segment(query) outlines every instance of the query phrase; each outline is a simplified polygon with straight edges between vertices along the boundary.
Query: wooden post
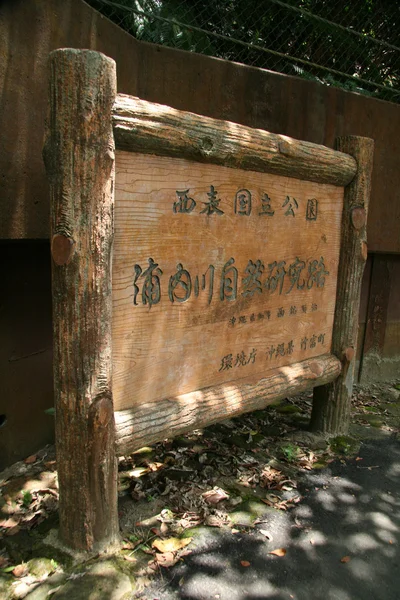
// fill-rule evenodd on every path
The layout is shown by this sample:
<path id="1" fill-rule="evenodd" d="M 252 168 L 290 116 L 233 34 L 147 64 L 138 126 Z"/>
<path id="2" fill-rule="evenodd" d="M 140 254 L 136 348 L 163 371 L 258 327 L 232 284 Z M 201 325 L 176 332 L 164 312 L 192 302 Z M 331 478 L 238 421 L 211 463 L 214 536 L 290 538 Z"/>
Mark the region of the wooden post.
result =
<path id="1" fill-rule="evenodd" d="M 338 378 L 333 382 L 314 389 L 314 395 L 311 419 L 311 429 L 332 434 L 347 433 L 350 422 L 351 399 L 353 386 L 358 324 L 361 284 L 367 254 L 366 233 L 367 214 L 370 192 L 374 143 L 372 139 L 354 136 L 337 138 L 336 146 L 338 150 L 354 156 L 359 167 L 354 178 L 345 188 L 341 235 L 341 245 L 334 324 L 333 328 L 332 351 L 342 362 L 342 371 Z"/>
<path id="2" fill-rule="evenodd" d="M 111 267 L 113 232 L 114 148 L 111 113 L 116 94 L 116 70 L 114 61 L 97 52 L 62 49 L 50 53 L 50 107 L 44 151 L 44 158 L 51 188 L 51 250 L 53 262 L 54 377 L 56 416 L 56 443 L 60 496 L 60 533 L 62 542 L 76 550 L 100 551 L 118 539 L 117 494 L 117 466 L 115 452 L 114 416 L 111 383 L 111 328 L 112 300 Z"/>

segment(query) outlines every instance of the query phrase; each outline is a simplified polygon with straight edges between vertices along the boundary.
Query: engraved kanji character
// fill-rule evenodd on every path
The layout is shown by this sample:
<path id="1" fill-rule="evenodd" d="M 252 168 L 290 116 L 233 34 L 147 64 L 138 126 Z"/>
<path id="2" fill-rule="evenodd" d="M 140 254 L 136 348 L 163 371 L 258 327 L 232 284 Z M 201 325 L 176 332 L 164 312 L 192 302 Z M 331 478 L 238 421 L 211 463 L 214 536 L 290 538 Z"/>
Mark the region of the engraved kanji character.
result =
<path id="1" fill-rule="evenodd" d="M 229 323 L 233 328 L 236 322 L 236 319 L 234 315 L 229 321 Z"/>
<path id="2" fill-rule="evenodd" d="M 312 199 L 308 199 L 307 204 L 306 215 L 306 219 L 310 221 L 316 221 L 317 219 L 318 207 L 318 202 L 319 201 L 314 198 Z"/>
<path id="3" fill-rule="evenodd" d="M 276 351 L 275 347 L 273 345 L 267 350 L 266 354 L 270 356 L 269 357 L 271 360 L 274 355 Z"/>
<path id="4" fill-rule="evenodd" d="M 246 323 L 247 321 L 246 316 L 240 316 L 239 319 L 239 323 Z"/>
<path id="5" fill-rule="evenodd" d="M 265 312 L 265 316 L 266 316 L 268 320 L 270 320 L 271 312 L 270 310 L 266 310 Z"/>
<path id="6" fill-rule="evenodd" d="M 307 345 L 308 339 L 309 338 L 305 337 L 301 340 L 301 350 L 305 350 L 307 349 Z"/>
<path id="7" fill-rule="evenodd" d="M 265 319 L 264 318 L 264 314 L 262 313 L 258 313 L 257 318 L 259 320 Z"/>
<path id="8" fill-rule="evenodd" d="M 325 342 L 325 334 L 320 334 L 318 337 L 318 342 L 323 345 Z"/>
<path id="9" fill-rule="evenodd" d="M 196 203 L 193 198 L 188 197 L 189 189 L 181 191 L 176 190 L 176 193 L 179 199 L 175 201 L 173 205 L 173 213 L 190 213 L 195 209 Z"/>
<path id="10" fill-rule="evenodd" d="M 307 283 L 308 290 L 313 287 L 314 281 L 318 287 L 323 289 L 325 282 L 325 276 L 329 275 L 329 271 L 325 270 L 324 259 L 321 255 L 319 262 L 318 260 L 314 260 L 310 262 L 308 270 L 309 272 L 309 277 Z"/>
<path id="11" fill-rule="evenodd" d="M 311 311 L 313 311 L 313 312 L 317 310 L 318 307 L 317 304 L 313 303 L 311 306 Z"/>
<path id="12" fill-rule="evenodd" d="M 281 261 L 279 262 L 275 261 L 272 263 L 268 264 L 269 272 L 268 276 L 263 286 L 272 293 L 279 287 L 279 294 L 283 293 L 282 292 L 283 285 L 286 272 L 285 267 L 286 261 Z M 275 273 L 273 273 L 275 268 Z"/>
<path id="13" fill-rule="evenodd" d="M 253 364 L 255 363 L 256 355 L 257 350 L 253 348 L 249 356 L 247 363 L 248 365 L 251 361 Z"/>
<path id="14" fill-rule="evenodd" d="M 310 342 L 309 346 L 310 348 L 314 348 L 316 346 L 317 338 L 315 335 L 312 335 L 311 339 L 310 337 Z"/>
<path id="15" fill-rule="evenodd" d="M 279 307 L 277 313 L 277 317 L 284 317 L 285 311 L 283 308 L 284 307 Z"/>
<path id="16" fill-rule="evenodd" d="M 290 315 L 296 315 L 297 311 L 297 310 L 296 306 L 293 306 L 293 304 L 290 308 Z"/>
<path id="17" fill-rule="evenodd" d="M 252 296 L 256 293 L 262 293 L 262 285 L 260 279 L 262 274 L 264 270 L 264 264 L 258 259 L 254 264 L 252 260 L 249 260 L 247 267 L 246 265 L 245 273 L 247 276 L 242 279 L 242 283 L 245 290 L 242 293 L 243 296 Z"/>
<path id="18" fill-rule="evenodd" d="M 219 371 L 222 371 L 230 369 L 233 367 L 233 355 L 231 354 L 227 354 L 229 355 L 224 356 L 221 361 L 221 365 Z"/>
<path id="19" fill-rule="evenodd" d="M 230 258 L 225 264 L 222 270 L 221 280 L 220 287 L 220 299 L 221 301 L 225 300 L 232 301 L 236 300 L 237 296 L 237 289 L 238 273 L 237 268 L 233 266 L 234 261 L 235 262 L 234 258 Z"/>
<path id="20" fill-rule="evenodd" d="M 205 208 L 199 214 L 205 214 L 209 215 L 213 214 L 222 215 L 225 213 L 219 208 L 220 199 L 217 198 L 217 192 L 212 184 L 210 187 L 210 192 L 207 192 L 207 196 L 209 197 L 209 201 L 202 204 L 205 204 Z"/>
<path id="21" fill-rule="evenodd" d="M 154 261 L 152 258 L 148 258 L 149 266 L 143 273 L 140 265 L 136 264 L 134 266 L 135 273 L 134 284 L 134 304 L 137 305 L 137 296 L 139 292 L 139 288 L 137 282 L 140 277 L 144 279 L 142 287 L 142 302 L 145 306 L 147 303 L 151 309 L 152 305 L 156 304 L 160 301 L 161 297 L 160 278 L 163 272 Z"/>
<path id="22" fill-rule="evenodd" d="M 235 366 L 244 366 L 247 364 L 247 360 L 246 355 L 243 350 L 240 354 L 238 352 L 236 359 Z"/>
<path id="23" fill-rule="evenodd" d="M 250 318 L 250 322 L 254 322 L 256 317 L 254 313 L 252 314 L 251 314 Z"/>
<path id="24" fill-rule="evenodd" d="M 209 283 L 208 304 L 210 304 L 213 296 L 214 277 L 215 269 L 214 265 L 209 265 L 208 269 L 207 270 L 203 275 L 202 273 L 201 285 L 201 289 L 204 290 L 206 289 L 206 284 L 207 272 L 209 275 Z"/>
<path id="25" fill-rule="evenodd" d="M 290 281 L 290 287 L 286 293 L 289 294 L 292 290 L 294 286 L 300 290 L 304 288 L 305 283 L 304 279 L 300 283 L 300 276 L 301 272 L 305 267 L 305 262 L 296 257 L 295 261 L 290 265 L 288 269 L 288 273 Z"/>
<path id="26" fill-rule="evenodd" d="M 178 263 L 177 267 L 177 271 L 174 275 L 170 277 L 168 289 L 168 295 L 171 302 L 177 301 L 181 303 L 187 301 L 190 297 L 192 286 L 190 273 L 184 269 L 181 263 Z"/>
<path id="27" fill-rule="evenodd" d="M 307 313 L 307 305 L 302 305 L 301 308 L 303 313 Z"/>
<path id="28" fill-rule="evenodd" d="M 252 200 L 250 191 L 246 189 L 240 189 L 236 194 L 235 199 L 235 203 L 234 210 L 236 214 L 244 216 L 248 216 L 251 214 L 252 204 Z"/>
<path id="29" fill-rule="evenodd" d="M 294 198 L 290 198 L 288 195 L 282 205 L 282 209 L 288 205 L 287 210 L 286 208 L 285 216 L 289 216 L 290 215 L 294 217 L 295 216 L 295 212 L 294 211 L 298 209 L 298 203 L 296 199 Z"/>
<path id="30" fill-rule="evenodd" d="M 285 354 L 285 344 L 283 343 L 279 344 L 278 345 L 276 351 L 276 356 L 284 356 Z"/>
<path id="31" fill-rule="evenodd" d="M 286 354 L 289 355 L 293 353 L 294 349 L 294 343 L 292 339 L 288 344 L 287 351 L 286 349 Z"/>
<path id="32" fill-rule="evenodd" d="M 271 209 L 271 200 L 267 193 L 264 193 L 261 199 L 262 207 L 261 205 L 261 210 L 259 213 L 259 215 L 273 216 L 275 211 Z"/>

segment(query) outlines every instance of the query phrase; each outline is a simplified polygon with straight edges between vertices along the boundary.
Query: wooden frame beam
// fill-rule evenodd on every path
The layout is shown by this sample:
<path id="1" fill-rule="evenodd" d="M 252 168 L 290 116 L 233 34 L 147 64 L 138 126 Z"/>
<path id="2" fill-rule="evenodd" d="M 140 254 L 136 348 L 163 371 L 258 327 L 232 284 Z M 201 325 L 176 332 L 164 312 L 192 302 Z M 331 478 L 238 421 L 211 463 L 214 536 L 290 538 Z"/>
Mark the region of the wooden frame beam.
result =
<path id="1" fill-rule="evenodd" d="M 144 404 L 137 408 L 115 412 L 117 453 L 121 455 L 128 454 L 141 447 L 152 444 L 163 439 L 167 430 L 171 437 L 244 413 L 262 409 L 272 402 L 284 398 L 288 395 L 294 395 L 337 378 L 341 370 L 341 362 L 331 354 L 310 359 L 274 370 L 273 374 L 260 379 L 245 378 L 218 386 L 208 388 L 150 404 Z"/>
<path id="2" fill-rule="evenodd" d="M 345 186 L 352 180 L 357 170 L 357 164 L 353 157 L 326 147 L 230 122 L 214 119 L 162 105 L 151 103 L 134 97 L 118 94 L 113 110 L 113 123 L 115 140 L 117 149 L 129 151 L 177 157 L 199 162 L 213 163 L 233 168 L 264 172 L 317 182 Z"/>

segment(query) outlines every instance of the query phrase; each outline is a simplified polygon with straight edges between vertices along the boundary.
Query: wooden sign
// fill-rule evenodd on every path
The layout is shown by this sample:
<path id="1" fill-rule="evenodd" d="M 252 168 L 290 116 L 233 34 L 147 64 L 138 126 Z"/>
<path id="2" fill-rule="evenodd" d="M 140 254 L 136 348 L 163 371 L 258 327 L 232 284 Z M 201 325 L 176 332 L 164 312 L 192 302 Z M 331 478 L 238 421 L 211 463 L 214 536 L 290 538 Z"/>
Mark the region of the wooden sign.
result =
<path id="1" fill-rule="evenodd" d="M 113 264 L 113 393 L 115 410 L 120 410 L 258 374 L 265 376 L 275 369 L 330 352 L 339 257 L 343 188 L 280 176 L 192 162 L 180 159 L 118 151 L 116 156 L 115 229 Z"/>
<path id="2" fill-rule="evenodd" d="M 83 551 L 99 551 L 118 541 L 117 482 L 117 454 L 127 454 L 142 446 L 248 411 L 265 407 L 270 402 L 315 387 L 311 427 L 329 433 L 347 431 L 354 371 L 361 277 L 367 255 L 366 227 L 373 149 L 373 140 L 356 137 L 338 138 L 336 150 L 228 122 L 208 118 L 116 94 L 115 62 L 98 52 L 64 49 L 51 53 L 50 105 L 44 155 L 51 193 L 51 249 L 53 264 L 54 389 L 55 393 L 57 462 L 60 492 L 60 534 L 64 544 Z"/>

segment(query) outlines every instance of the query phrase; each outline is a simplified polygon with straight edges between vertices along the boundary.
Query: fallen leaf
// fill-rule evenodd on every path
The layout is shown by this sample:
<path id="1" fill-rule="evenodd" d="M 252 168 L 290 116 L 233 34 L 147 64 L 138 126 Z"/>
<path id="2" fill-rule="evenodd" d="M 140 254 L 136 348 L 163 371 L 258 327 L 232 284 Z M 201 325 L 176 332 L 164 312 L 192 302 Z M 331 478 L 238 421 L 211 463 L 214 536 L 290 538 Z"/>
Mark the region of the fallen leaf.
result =
<path id="1" fill-rule="evenodd" d="M 205 524 L 208 526 L 213 527 L 223 527 L 225 523 L 224 519 L 221 518 L 215 515 L 208 515 L 205 520 Z"/>
<path id="2" fill-rule="evenodd" d="M 139 467 L 134 469 L 128 473 L 129 477 L 138 478 L 150 472 L 150 468 Z"/>
<path id="3" fill-rule="evenodd" d="M 32 464 L 37 461 L 37 457 L 36 455 L 32 455 L 28 457 L 24 460 L 25 465 L 26 464 Z"/>
<path id="4" fill-rule="evenodd" d="M 351 559 L 351 557 L 349 556 L 345 556 L 340 559 L 341 564 L 342 563 L 348 563 Z"/>
<path id="5" fill-rule="evenodd" d="M 163 553 L 156 553 L 155 557 L 159 565 L 165 568 L 168 568 L 175 565 L 179 560 L 179 557 L 177 557 L 176 553 L 172 552 L 167 552 Z"/>
<path id="6" fill-rule="evenodd" d="M 12 536 L 18 534 L 21 529 L 19 525 L 17 525 L 7 530 L 6 535 L 8 536 Z"/>
<path id="7" fill-rule="evenodd" d="M 207 503 L 212 505 L 216 505 L 217 504 L 221 501 L 225 499 L 229 498 L 229 494 L 226 493 L 223 489 L 219 488 L 215 488 L 213 489 L 203 493 L 202 496 Z"/>
<path id="8" fill-rule="evenodd" d="M 135 562 L 137 562 L 137 559 L 135 557 L 128 555 L 123 555 L 124 560 L 125 560 L 132 563 Z"/>
<path id="9" fill-rule="evenodd" d="M 287 551 L 287 550 L 283 548 L 279 548 L 269 552 L 269 554 L 276 555 L 274 556 L 282 557 L 286 555 Z"/>
<path id="10" fill-rule="evenodd" d="M 20 578 L 27 574 L 28 572 L 28 568 L 26 564 L 19 564 L 21 565 L 17 565 L 12 571 L 12 573 L 15 577 Z"/>
<path id="11" fill-rule="evenodd" d="M 249 561 L 243 560 L 241 561 L 240 561 L 242 566 L 245 567 L 249 567 L 251 563 Z"/>
<path id="12" fill-rule="evenodd" d="M 21 518 L 20 516 L 18 517 L 11 517 L 5 520 L 0 521 L 0 527 L 8 529 L 14 528 L 17 524 L 18 525 Z"/>
<path id="13" fill-rule="evenodd" d="M 192 537 L 181 539 L 174 537 L 162 540 L 153 540 L 152 547 L 157 549 L 161 553 L 171 552 L 175 552 L 183 548 L 188 545 L 192 541 Z"/>

